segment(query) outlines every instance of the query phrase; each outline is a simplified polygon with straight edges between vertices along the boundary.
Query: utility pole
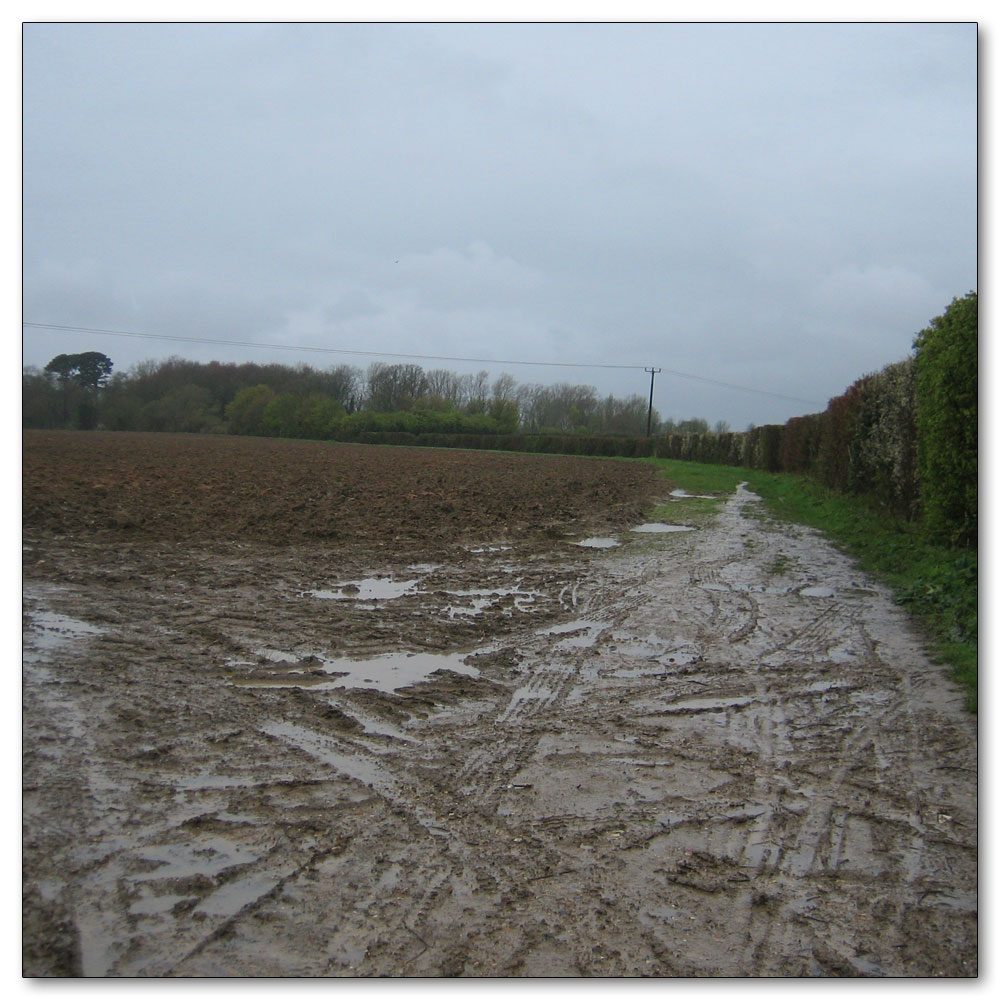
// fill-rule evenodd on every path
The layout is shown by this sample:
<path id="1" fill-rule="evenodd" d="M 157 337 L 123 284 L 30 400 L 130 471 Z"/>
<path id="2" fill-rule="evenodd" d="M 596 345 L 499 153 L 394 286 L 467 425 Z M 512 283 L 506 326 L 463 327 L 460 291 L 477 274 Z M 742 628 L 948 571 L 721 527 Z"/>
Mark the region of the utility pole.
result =
<path id="1" fill-rule="evenodd" d="M 647 421 L 647 437 L 651 437 L 651 426 L 653 399 L 653 387 L 655 378 L 655 374 L 661 372 L 662 368 L 647 367 L 643 370 L 651 375 L 650 382 L 650 386 L 649 405 Z"/>

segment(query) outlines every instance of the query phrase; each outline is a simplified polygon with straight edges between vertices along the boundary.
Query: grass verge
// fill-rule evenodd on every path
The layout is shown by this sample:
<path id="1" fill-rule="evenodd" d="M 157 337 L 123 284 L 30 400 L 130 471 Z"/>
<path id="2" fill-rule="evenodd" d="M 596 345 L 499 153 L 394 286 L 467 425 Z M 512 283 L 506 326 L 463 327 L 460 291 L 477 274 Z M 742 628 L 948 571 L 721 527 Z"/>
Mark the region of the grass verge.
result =
<path id="1" fill-rule="evenodd" d="M 771 474 L 745 470 L 750 489 L 764 499 L 768 512 L 777 519 L 804 524 L 822 531 L 838 548 L 855 558 L 860 568 L 890 586 L 898 604 L 905 605 L 929 635 L 936 660 L 952 666 L 956 681 L 965 689 L 969 709 L 975 711 L 978 705 L 978 557 L 976 551 L 939 546 L 929 542 L 915 525 L 894 520 L 869 508 L 862 499 L 840 495 L 802 477 L 786 474 Z"/>
<path id="2" fill-rule="evenodd" d="M 735 492 L 738 485 L 748 479 L 749 472 L 745 469 L 734 467 L 660 458 L 634 459 L 654 466 L 672 484 L 688 493 L 704 495 L 714 494 L 724 497 Z"/>
<path id="3" fill-rule="evenodd" d="M 751 490 L 762 497 L 768 514 L 777 519 L 808 525 L 824 533 L 837 548 L 854 558 L 860 568 L 892 588 L 896 602 L 906 607 L 929 635 L 935 659 L 952 667 L 955 679 L 965 690 L 970 711 L 978 708 L 978 556 L 975 550 L 949 548 L 928 542 L 916 526 L 891 519 L 871 509 L 863 500 L 833 492 L 812 481 L 791 474 L 774 474 L 733 467 L 657 459 L 649 459 L 669 481 L 691 493 L 731 494 L 740 482 L 747 481 Z"/>
<path id="4" fill-rule="evenodd" d="M 655 507 L 650 515 L 652 520 L 702 527 L 716 516 L 720 507 L 736 489 L 739 483 L 746 480 L 746 471 L 739 468 L 657 458 L 649 458 L 640 460 L 657 468 L 670 485 L 693 495 L 689 498 L 674 498 L 667 504 Z"/>

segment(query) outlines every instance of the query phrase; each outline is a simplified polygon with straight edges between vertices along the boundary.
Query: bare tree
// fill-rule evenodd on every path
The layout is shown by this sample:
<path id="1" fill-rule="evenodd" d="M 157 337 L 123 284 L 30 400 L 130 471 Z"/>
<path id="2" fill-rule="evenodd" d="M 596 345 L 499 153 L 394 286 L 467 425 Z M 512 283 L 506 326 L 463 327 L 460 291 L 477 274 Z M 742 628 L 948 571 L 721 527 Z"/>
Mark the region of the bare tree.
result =
<path id="1" fill-rule="evenodd" d="M 415 401 L 427 392 L 427 381 L 422 368 L 418 365 L 410 364 L 388 364 L 376 362 L 369 366 L 367 378 L 366 408 L 376 412 L 392 412 L 412 409 Z"/>
<path id="2" fill-rule="evenodd" d="M 434 369 L 426 372 L 427 390 L 427 395 L 439 397 L 457 408 L 461 408 L 467 402 L 467 390 L 462 377 L 451 371 L 443 369 Z"/>

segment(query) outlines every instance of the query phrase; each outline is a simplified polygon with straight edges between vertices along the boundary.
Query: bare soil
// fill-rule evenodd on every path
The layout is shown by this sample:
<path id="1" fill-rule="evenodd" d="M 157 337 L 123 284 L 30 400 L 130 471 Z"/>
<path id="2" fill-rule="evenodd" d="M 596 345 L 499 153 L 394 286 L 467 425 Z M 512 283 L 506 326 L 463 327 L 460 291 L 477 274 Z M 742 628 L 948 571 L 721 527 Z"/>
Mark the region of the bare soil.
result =
<path id="1" fill-rule="evenodd" d="M 631 532 L 672 488 L 646 465 L 602 460 L 181 436 L 24 432 L 23 965 L 26 976 L 973 976 L 978 973 L 976 722 L 890 596 L 812 531 L 770 523 L 744 488 L 697 530 L 657 534 Z M 575 544 L 594 534 L 619 539 L 616 549 Z"/>

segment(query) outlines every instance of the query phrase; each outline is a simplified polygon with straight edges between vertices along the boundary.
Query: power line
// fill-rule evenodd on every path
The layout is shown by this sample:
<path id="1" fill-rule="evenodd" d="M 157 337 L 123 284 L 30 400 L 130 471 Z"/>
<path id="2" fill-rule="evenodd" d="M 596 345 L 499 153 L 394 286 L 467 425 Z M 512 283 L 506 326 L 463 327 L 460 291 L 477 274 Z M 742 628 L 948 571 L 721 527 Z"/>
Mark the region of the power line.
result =
<path id="1" fill-rule="evenodd" d="M 306 347 L 294 345 L 215 339 L 166 334 L 157 334 L 22 321 L 23 328 L 113 336 L 136 339 L 161 340 L 187 343 L 245 347 L 354 356 L 430 361 L 447 361 L 504 366 L 522 366 L 649 371 L 646 366 L 598 363 L 526 361 L 371 351 L 322 347 Z M 816 401 L 722 381 L 666 368 L 656 370 L 681 378 L 730 389 L 811 405 L 821 405 Z"/>
<path id="2" fill-rule="evenodd" d="M 152 334 L 136 332 L 29 322 L 22 322 L 23 327 L 146 339 L 178 341 L 192 343 L 264 348 L 271 349 L 379 357 L 466 362 L 499 365 L 522 365 L 613 369 L 626 370 L 641 370 L 643 366 L 593 363 L 526 361 L 417 354 L 393 352 L 383 352 L 323 347 L 306 347 L 293 345 L 213 339 L 164 334 Z"/>

